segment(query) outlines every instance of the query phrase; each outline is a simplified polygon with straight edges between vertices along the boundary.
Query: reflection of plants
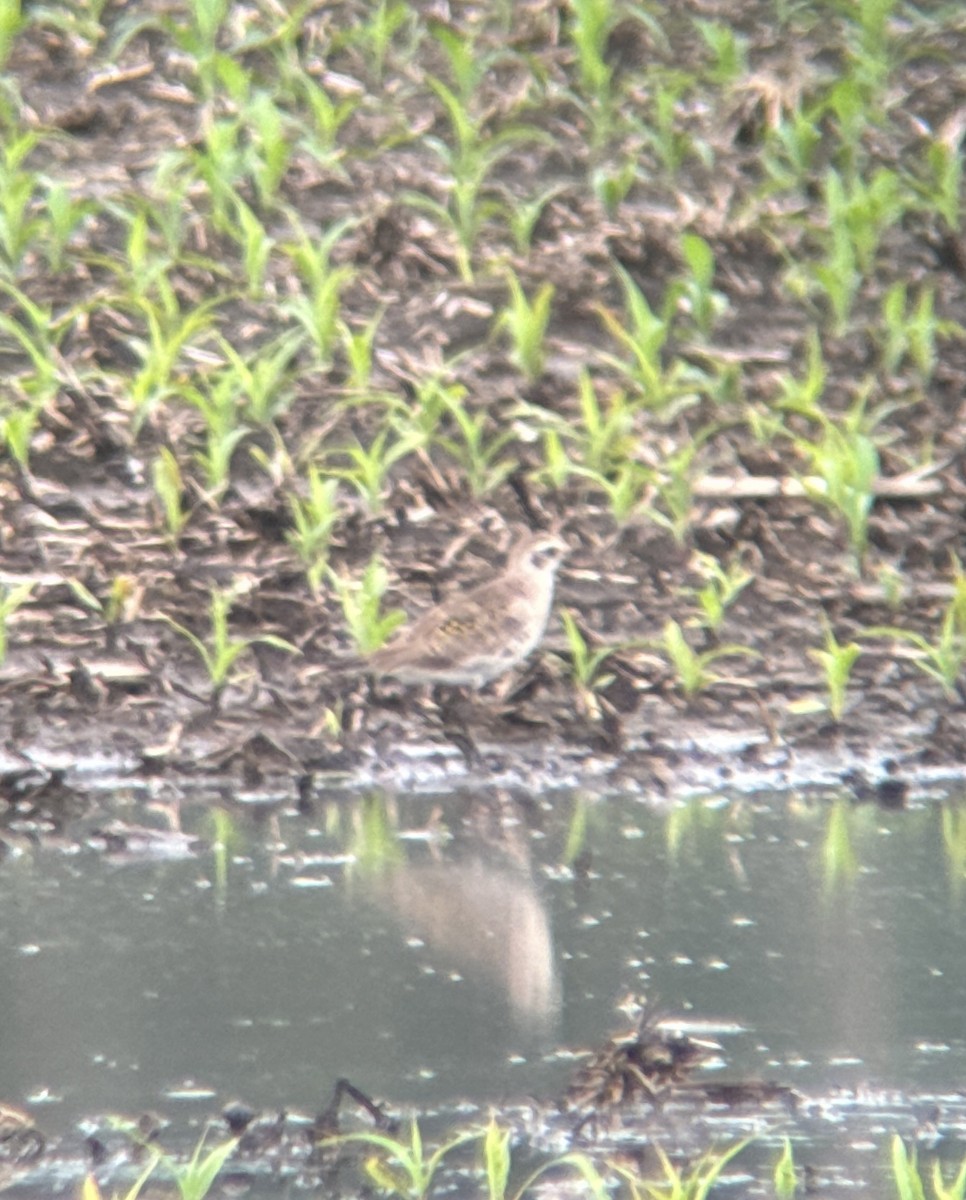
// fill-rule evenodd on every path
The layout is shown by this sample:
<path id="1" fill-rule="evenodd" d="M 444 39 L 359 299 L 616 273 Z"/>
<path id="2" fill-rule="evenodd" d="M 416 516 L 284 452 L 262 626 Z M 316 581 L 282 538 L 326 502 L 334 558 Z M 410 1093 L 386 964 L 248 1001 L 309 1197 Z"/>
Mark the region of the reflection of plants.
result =
<path id="1" fill-rule="evenodd" d="M 388 587 L 389 574 L 377 556 L 373 556 L 360 579 L 353 580 L 333 572 L 330 577 L 340 600 L 349 632 L 361 653 L 368 654 L 381 647 L 389 636 L 406 618 L 402 609 L 393 609 L 386 613 L 381 613 L 382 599 Z"/>
<path id="2" fill-rule="evenodd" d="M 899 1135 L 893 1135 L 891 1147 L 891 1167 L 900 1200 L 926 1200 L 926 1189 L 918 1164 L 916 1146 L 909 1150 Z M 966 1194 L 966 1157 L 963 1158 L 953 1179 L 947 1182 L 938 1158 L 933 1160 L 931 1182 L 934 1200 L 962 1200 Z"/>
<path id="3" fill-rule="evenodd" d="M 628 1184 L 632 1200 L 642 1200 L 647 1197 L 651 1200 L 705 1200 L 711 1189 L 718 1180 L 727 1164 L 747 1147 L 751 1139 L 744 1139 L 722 1151 L 708 1151 L 685 1171 L 674 1164 L 660 1145 L 655 1147 L 660 1162 L 664 1177 L 655 1181 L 641 1179 L 636 1173 L 621 1165 L 616 1168 L 617 1174 Z"/>
<path id="4" fill-rule="evenodd" d="M 388 869 L 405 863 L 405 853 L 384 798 L 377 795 L 367 795 L 352 809 L 352 829 L 347 851 L 352 860 L 354 870 L 366 876 L 378 876 Z"/>
<path id="5" fill-rule="evenodd" d="M 859 871 L 859 862 L 852 844 L 851 829 L 851 808 L 846 800 L 837 800 L 830 806 L 821 853 L 824 881 L 828 891 L 833 891 L 842 885 L 852 882 Z"/>
<path id="6" fill-rule="evenodd" d="M 786 1136 L 783 1140 L 782 1152 L 776 1162 L 773 1173 L 773 1184 L 776 1197 L 780 1200 L 792 1200 L 798 1188 L 798 1181 L 791 1139 Z"/>
<path id="7" fill-rule="evenodd" d="M 958 889 L 966 879 L 966 810 L 960 805 L 944 804 L 941 810 L 941 820 L 943 841 L 951 877 Z"/>

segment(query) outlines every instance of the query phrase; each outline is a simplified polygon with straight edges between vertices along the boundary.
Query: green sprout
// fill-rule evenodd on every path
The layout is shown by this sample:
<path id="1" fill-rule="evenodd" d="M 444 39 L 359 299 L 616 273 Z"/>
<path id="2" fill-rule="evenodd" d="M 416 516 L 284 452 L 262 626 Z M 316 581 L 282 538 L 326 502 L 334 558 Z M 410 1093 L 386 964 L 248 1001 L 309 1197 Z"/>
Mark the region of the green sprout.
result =
<path id="1" fill-rule="evenodd" d="M 33 581 L 20 584 L 10 588 L 0 585 L 0 666 L 6 659 L 8 644 L 8 622 L 13 613 L 24 604 L 32 592 L 34 585 Z"/>
<path id="2" fill-rule="evenodd" d="M 212 690 L 213 703 L 217 704 L 225 688 L 242 677 L 236 669 L 237 660 L 255 644 L 265 644 L 293 654 L 300 652 L 292 644 L 275 635 L 264 634 L 249 638 L 231 637 L 228 620 L 232 605 L 238 594 L 237 588 L 211 590 L 209 604 L 209 634 L 206 640 L 165 614 L 160 614 L 161 618 L 190 642 L 204 664 Z"/>
<path id="3" fill-rule="evenodd" d="M 757 657 L 757 653 L 749 647 L 738 644 L 728 644 L 714 647 L 702 652 L 695 651 L 688 642 L 680 625 L 672 619 L 665 624 L 661 640 L 658 644 L 675 670 L 678 682 L 686 697 L 690 698 L 726 678 L 710 670 L 710 665 L 721 658 L 737 656 Z"/>
<path id="4" fill-rule="evenodd" d="M 378 556 L 373 556 L 360 579 L 354 580 L 331 571 L 330 578 L 339 598 L 350 635 L 360 652 L 365 655 L 372 653 L 383 645 L 391 634 L 405 619 L 405 612 L 398 608 L 382 613 L 382 600 L 388 588 L 389 576 Z"/>
<path id="5" fill-rule="evenodd" d="M 517 277 L 512 270 L 507 270 L 507 282 L 510 293 L 509 303 L 497 317 L 497 328 L 506 330 L 510 336 L 515 363 L 530 383 L 534 382 L 542 374 L 545 356 L 544 339 L 550 316 L 554 287 L 550 282 L 542 284 L 532 301 L 526 295 Z"/>
<path id="6" fill-rule="evenodd" d="M 288 500 L 295 528 L 287 534 L 287 539 L 305 566 L 308 583 L 313 593 L 317 595 L 327 569 L 329 545 L 332 531 L 339 517 L 338 494 L 338 481 L 324 476 L 316 466 L 312 465 L 308 468 L 307 485 L 308 494 L 304 497 L 293 496 Z"/>
<path id="7" fill-rule="evenodd" d="M 824 703 L 808 700 L 790 705 L 790 711 L 799 713 L 816 711 L 823 706 L 828 711 L 834 721 L 840 721 L 844 711 L 847 689 L 853 667 L 861 653 L 861 648 L 855 641 L 844 644 L 838 642 L 830 624 L 825 620 L 825 645 L 822 649 L 809 648 L 807 653 L 823 670 L 826 689 L 826 699 Z"/>

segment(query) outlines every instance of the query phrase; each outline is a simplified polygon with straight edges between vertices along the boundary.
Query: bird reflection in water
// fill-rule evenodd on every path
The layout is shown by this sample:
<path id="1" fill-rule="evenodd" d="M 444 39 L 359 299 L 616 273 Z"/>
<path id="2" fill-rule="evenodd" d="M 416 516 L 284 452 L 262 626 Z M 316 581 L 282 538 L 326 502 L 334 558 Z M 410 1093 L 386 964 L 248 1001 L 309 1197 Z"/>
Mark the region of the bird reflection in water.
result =
<path id="1" fill-rule="evenodd" d="M 535 887 L 525 874 L 476 860 L 399 867 L 385 875 L 374 895 L 394 917 L 466 974 L 497 984 L 505 995 L 516 1023 L 530 1032 L 547 1032 L 554 1026 L 559 1007 L 559 990 L 548 914 Z"/>

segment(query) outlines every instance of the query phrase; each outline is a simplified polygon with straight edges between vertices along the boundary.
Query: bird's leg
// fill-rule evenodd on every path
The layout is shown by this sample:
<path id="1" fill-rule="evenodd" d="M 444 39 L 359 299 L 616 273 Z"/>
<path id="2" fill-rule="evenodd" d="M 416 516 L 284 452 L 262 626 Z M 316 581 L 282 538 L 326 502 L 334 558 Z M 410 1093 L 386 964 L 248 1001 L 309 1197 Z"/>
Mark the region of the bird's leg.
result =
<path id="1" fill-rule="evenodd" d="M 445 737 L 459 749 L 468 767 L 477 767 L 483 765 L 482 757 L 468 729 L 464 715 L 465 697 L 460 689 L 436 684 L 432 690 L 432 698 L 440 713 L 442 729 Z"/>

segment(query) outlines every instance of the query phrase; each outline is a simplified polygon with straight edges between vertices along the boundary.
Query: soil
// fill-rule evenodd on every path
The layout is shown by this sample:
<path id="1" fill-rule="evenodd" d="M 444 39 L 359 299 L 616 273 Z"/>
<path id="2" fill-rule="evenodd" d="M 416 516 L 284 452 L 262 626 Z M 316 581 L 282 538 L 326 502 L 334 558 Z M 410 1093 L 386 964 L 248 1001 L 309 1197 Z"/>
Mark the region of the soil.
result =
<path id="1" fill-rule="evenodd" d="M 333 171 L 296 155 L 281 188 L 312 231 L 351 216 L 359 221 L 334 254 L 357 271 L 343 298 L 344 319 L 355 328 L 385 304 L 377 341 L 377 385 L 404 401 L 431 364 L 462 353 L 454 373 L 467 390 L 467 407 L 509 433 L 506 481 L 478 497 L 445 451 L 409 455 L 394 470 L 379 514 L 347 494 L 330 553 L 334 570 L 358 574 L 375 551 L 391 566 L 390 601 L 413 615 L 450 589 L 489 574 L 520 528 L 559 526 L 574 548 L 557 593 L 593 645 L 625 645 L 606 663 L 613 680 L 589 696 L 570 681 L 566 643 L 555 621 L 541 651 L 499 696 L 484 693 L 459 711 L 489 771 L 538 768 L 550 781 L 603 773 L 661 779 L 718 730 L 773 758 L 777 748 L 825 747 L 915 764 L 963 762 L 964 711 L 900 649 L 885 639 L 863 641 L 842 721 L 791 715 L 788 703 L 824 693 L 813 651 L 823 646 L 825 617 L 842 643 L 872 626 L 899 624 L 935 637 L 948 596 L 951 555 L 963 555 L 964 342 L 944 339 L 934 377 L 919 391 L 907 376 L 872 377 L 870 335 L 884 290 L 896 278 L 933 285 L 941 318 L 966 324 L 961 245 L 926 218 L 891 229 L 881 267 L 860 296 L 856 335 L 824 340 L 829 409 L 846 409 L 869 377 L 875 405 L 887 404 L 881 494 L 870 517 L 870 549 L 860 577 L 836 517 L 807 498 L 761 494 L 802 466 L 785 443 L 755 442 L 737 410 L 732 422 L 698 404 L 671 417 L 638 413 L 639 460 L 654 463 L 717 425 L 702 452 L 688 528 L 680 543 L 645 514 L 616 525 L 602 497 L 573 482 L 557 490 L 538 481 L 538 448 L 512 436 L 521 399 L 574 420 L 577 367 L 599 360 L 597 304 L 621 311 L 612 262 L 622 263 L 656 304 L 681 268 L 677 239 L 685 214 L 712 246 L 727 307 L 708 353 L 731 356 L 748 404 L 773 393 L 777 369 L 802 374 L 807 320 L 781 284 L 782 254 L 762 223 L 742 219 L 761 172 L 754 123 L 739 120 L 763 101 L 736 87 L 725 112 L 695 114 L 716 161 L 713 173 L 692 157 L 676 178 L 677 193 L 642 180 L 611 218 L 577 184 L 591 161 L 580 113 L 551 103 L 542 114 L 553 143 L 530 145 L 503 162 L 492 187 L 506 195 L 564 175 L 560 192 L 546 206 L 520 277 L 555 285 L 547 368 L 526 386 L 490 326 L 504 286 L 490 274 L 466 284 L 457 274 L 450 241 L 398 202 L 403 190 L 438 191 L 438 159 L 417 139 L 395 154 L 349 153 Z M 227 770 L 255 788 L 269 775 L 304 782 L 315 774 L 416 779 L 435 756 L 443 773 L 462 770 L 433 701 L 413 690 L 372 686 L 351 648 L 333 589 L 312 595 L 291 545 L 286 485 L 255 463 L 273 452 L 272 436 L 253 427 L 234 458 L 230 487 L 214 501 L 190 477 L 191 453 L 201 445 L 197 417 L 174 397 L 134 432 L 124 397 L 139 320 L 115 303 L 104 262 L 122 254 L 126 232 L 100 208 L 58 272 L 29 254 L 17 286 L 68 320 L 57 361 L 66 383 L 42 415 L 27 473 L 8 460 L 0 478 L 0 529 L 4 581 L 35 580 L 30 601 L 9 620 L 9 653 L 0 675 L 0 703 L 11 797 L 23 767 L 107 762 L 175 778 Z M 147 192 L 162 148 L 198 146 L 206 113 L 187 88 L 175 46 L 147 21 L 110 56 L 111 35 L 88 58 L 71 32 L 37 23 L 18 38 L 10 62 L 28 124 L 63 133 L 40 144 L 37 165 L 90 197 Z M 718 681 L 689 700 L 653 645 L 667 620 L 693 617 L 694 551 L 745 565 L 753 574 L 717 636 L 691 629 L 695 649 L 737 642 L 755 655 L 716 660 Z M 366 441 L 378 407 L 349 403 L 343 362 L 302 375 L 276 429 L 294 459 L 303 447 Z M 215 699 L 199 655 L 170 620 L 206 637 L 211 588 L 237 587 L 230 628 L 237 637 L 283 636 L 298 655 L 256 642 L 241 662 L 246 674 Z M 203 259 L 170 270 L 182 306 L 219 296 L 220 325 L 245 352 L 285 327 L 277 307 L 231 295 Z M 926 30 L 919 54 L 897 68 L 896 88 L 934 129 L 966 100 L 966 79 L 943 73 Z M 790 70 L 807 90 L 828 47 L 815 43 L 808 64 L 763 21 L 768 5 L 742 5 L 756 79 Z M 175 546 L 163 536 L 149 467 L 160 446 L 176 447 L 185 464 L 191 520 Z M 360 106 L 341 141 L 369 151 L 401 112 L 427 133 L 441 121 L 401 90 L 396 108 Z M 548 72 L 571 70 L 567 48 L 537 7 L 521 9 L 521 36 L 544 37 Z M 211 244 L 199 211 L 186 212 L 186 246 L 237 266 L 234 247 Z M 343 45 L 328 66 L 370 87 L 357 47 Z M 883 567 L 899 572 L 903 596 L 898 616 L 876 578 Z M 496 71 L 482 83 L 484 109 L 512 91 Z M 873 148 L 886 163 L 918 151 L 913 131 L 905 144 Z M 675 29 L 677 58 L 700 63 L 701 50 Z M 324 41 L 326 18 L 320 10 L 306 19 L 306 38 Z M 507 252 L 484 228 L 479 261 Z M 106 8 L 108 34 L 124 28 L 124 5 Z M 279 272 L 266 289 L 284 298 L 293 282 Z M 627 44 L 656 54 L 642 25 Z M 932 468 L 911 476 L 929 445 Z M 257 74 L 266 64 L 255 50 L 245 62 Z M 106 621 L 113 588 L 122 601 Z"/>
<path id="2" fill-rule="evenodd" d="M 318 450 L 372 441 L 386 406 L 357 402 L 340 355 L 326 372 L 307 363 L 271 430 L 252 425 L 233 458 L 229 488 L 208 496 L 192 464 L 205 439 L 198 413 L 180 399 L 190 367 L 135 431 L 128 392 L 145 332 L 143 316 L 119 301 L 113 264 L 123 261 L 129 231 L 106 204 L 92 211 L 57 270 L 33 250 L 22 261 L 15 286 L 66 322 L 54 359 L 64 384 L 42 413 L 26 471 L 8 455 L 0 462 L 0 581 L 34 583 L 30 598 L 8 621 L 8 653 L 0 671 L 0 827 L 59 821 L 70 804 L 96 802 L 91 773 L 152 774 L 180 786 L 214 775 L 234 790 L 304 798 L 329 781 L 409 787 L 517 779 L 536 789 L 568 783 L 669 792 L 700 777 L 783 778 L 796 762 L 822 761 L 860 796 L 896 803 L 927 769 L 959 773 L 966 758 L 966 708 L 923 671 L 907 647 L 862 631 L 897 624 L 935 639 L 950 597 L 953 555 L 964 560 L 966 338 L 943 337 L 932 377 L 876 373 L 875 335 L 884 294 L 895 281 L 934 287 L 937 316 L 966 328 L 966 246 L 933 215 L 915 213 L 892 228 L 857 301 L 853 334 L 823 337 L 828 412 L 845 413 L 867 387 L 870 410 L 882 408 L 881 479 L 861 573 L 836 516 L 786 484 L 806 467 L 789 440 L 755 439 L 746 412 L 774 401 L 782 373 L 803 376 L 813 313 L 782 285 L 787 263 L 810 252 L 809 192 L 802 190 L 799 242 L 775 240 L 780 203 L 762 195 L 762 138 L 770 106 L 840 70 L 844 52 L 835 21 L 810 24 L 808 44 L 774 28 L 774 3 L 743 0 L 739 25 L 755 72 L 708 104 L 696 93 L 686 115 L 691 133 L 714 153 L 688 156 L 670 183 L 645 147 L 637 183 L 613 214 L 585 186 L 596 164 L 585 117 L 569 100 L 549 98 L 535 118 L 547 138 L 518 147 L 495 169 L 486 195 L 514 204 L 554 184 L 527 256 L 516 255 L 503 227 L 484 221 L 474 258 L 481 264 L 511 260 L 530 296 L 545 281 L 555 286 L 546 365 L 536 382 L 525 382 L 493 324 L 507 290 L 498 269 L 461 278 L 453 239 L 402 200 L 407 191 L 440 196 L 440 160 L 423 139 L 448 134 L 443 112 L 392 57 L 379 85 L 357 44 L 334 41 L 325 4 L 306 14 L 303 51 L 327 85 L 368 96 L 342 129 L 337 167 L 295 149 L 280 190 L 313 238 L 352 217 L 332 257 L 355 272 L 343 295 L 343 319 L 358 330 L 380 309 L 374 387 L 405 405 L 443 362 L 492 437 L 505 432 L 503 481 L 476 495 L 457 456 L 440 446 L 407 455 L 391 471 L 378 513 L 346 486 L 329 556 L 334 571 L 358 576 L 376 552 L 390 568 L 388 603 L 415 615 L 450 591 L 490 575 L 522 529 L 559 528 L 572 547 L 556 593 L 592 646 L 613 646 L 604 685 L 590 692 L 574 685 L 567 642 L 556 619 L 530 664 L 483 694 L 448 701 L 367 676 L 331 586 L 313 594 L 292 545 L 286 456 L 301 466 Z M 688 524 L 678 540 L 653 515 L 669 517 L 660 495 L 621 525 L 584 479 L 549 485 L 528 412 L 577 421 L 579 369 L 589 363 L 613 391 L 620 385 L 602 353 L 599 307 L 623 308 L 614 263 L 629 271 L 656 309 L 682 268 L 679 234 L 687 226 L 711 244 L 726 305 L 708 346 L 672 345 L 685 362 L 731 362 L 740 378 L 732 410 L 702 400 L 673 412 L 635 411 L 634 456 L 650 468 L 691 447 L 698 453 Z M 36 20 L 17 39 L 7 66 L 25 124 L 45 133 L 29 162 L 85 199 L 164 199 L 152 176 L 166 152 L 200 148 L 210 115 L 174 42 L 155 22 L 133 23 L 126 4 L 106 5 L 104 38 L 94 46 L 66 25 Z M 219 327 L 244 356 L 291 325 L 281 311 L 296 287 L 289 264 L 273 258 L 261 296 L 245 295 L 238 246 L 212 232 L 201 205 L 184 211 L 184 242 L 168 273 L 181 311 L 217 297 Z M 869 134 L 869 159 L 887 167 L 922 158 L 922 129 L 942 130 L 966 104 L 965 25 L 954 20 L 904 31 L 910 45 L 891 76 L 889 139 Z M 705 0 L 668 15 L 668 44 L 634 21 L 614 43 L 620 70 L 698 68 L 707 58 L 690 18 L 730 20 L 734 5 Z M 217 693 L 182 626 L 206 638 L 212 589 L 234 587 L 233 636 L 285 638 L 299 653 L 254 640 L 230 685 Z M 517 5 L 516 45 L 539 57 L 548 83 L 574 78 L 574 60 L 557 5 Z M 753 574 L 716 635 L 694 625 L 698 551 Z M 797 715 L 794 703 L 825 696 L 815 652 L 824 646 L 826 618 L 840 643 L 861 639 L 843 716 Z M 688 698 L 657 644 L 673 618 L 700 652 L 736 644 L 754 653 L 714 660 L 715 682 Z M 166 537 L 151 472 L 162 446 L 181 459 L 190 519 L 176 542 Z M 521 87 L 521 57 L 484 76 L 478 106 L 496 128 Z M 278 210 L 259 213 L 276 242 L 291 236 L 292 223 Z M 9 339 L 0 345 L 5 373 L 24 370 L 23 351 Z M 256 45 L 242 57 L 257 77 L 270 75 L 269 53 Z M 442 51 L 429 43 L 419 70 L 443 75 Z M 447 17 L 488 37 L 477 10 Z M 901 608 L 893 607 L 884 571 L 901 579 Z M 14 293 L 3 292 L 0 310 L 23 316 Z M 162 3 L 142 6 L 156 17 L 180 10 Z M 335 6 L 350 24 L 359 5 Z M 817 148 L 816 180 L 830 152 Z"/>

